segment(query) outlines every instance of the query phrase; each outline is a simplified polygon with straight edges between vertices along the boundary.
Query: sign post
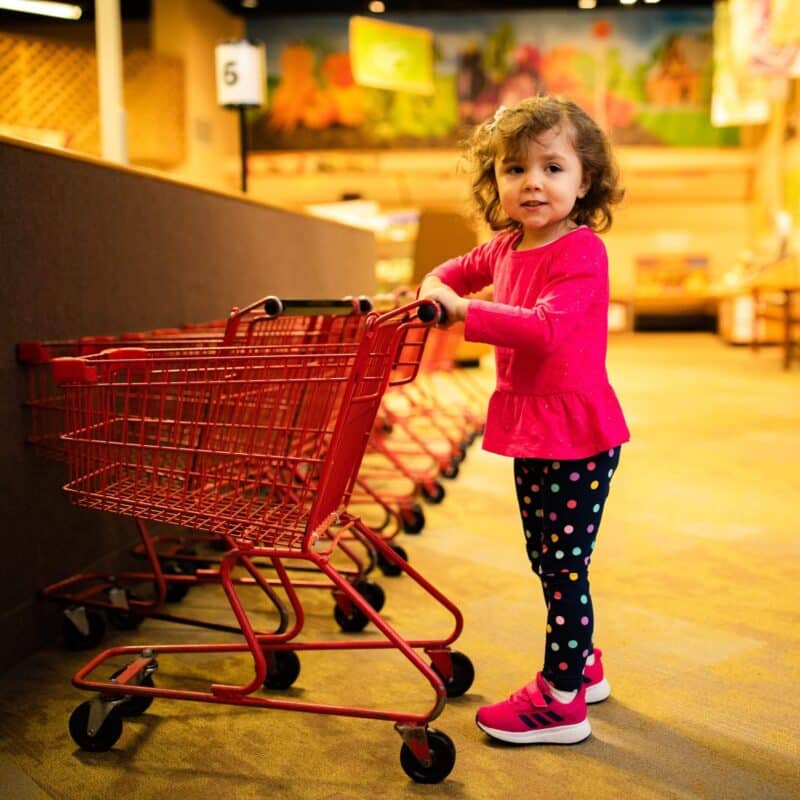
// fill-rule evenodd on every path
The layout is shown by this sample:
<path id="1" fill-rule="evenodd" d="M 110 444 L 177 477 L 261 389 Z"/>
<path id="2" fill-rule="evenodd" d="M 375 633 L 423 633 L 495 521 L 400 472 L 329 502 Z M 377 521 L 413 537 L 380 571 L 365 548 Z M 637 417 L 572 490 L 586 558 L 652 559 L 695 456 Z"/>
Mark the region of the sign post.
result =
<path id="1" fill-rule="evenodd" d="M 222 42 L 215 49 L 217 95 L 219 104 L 225 108 L 239 110 L 241 166 L 241 191 L 247 193 L 247 142 L 246 109 L 260 107 L 265 103 L 266 87 L 266 53 L 264 43 L 256 43 L 245 40 Z"/>

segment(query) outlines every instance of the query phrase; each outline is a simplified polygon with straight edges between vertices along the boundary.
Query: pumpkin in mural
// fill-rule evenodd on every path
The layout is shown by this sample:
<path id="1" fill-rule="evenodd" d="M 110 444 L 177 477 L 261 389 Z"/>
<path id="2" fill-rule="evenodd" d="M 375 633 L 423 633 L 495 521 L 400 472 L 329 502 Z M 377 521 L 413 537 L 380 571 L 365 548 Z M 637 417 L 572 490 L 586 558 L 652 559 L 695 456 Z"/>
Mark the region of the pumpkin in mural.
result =
<path id="1" fill-rule="evenodd" d="M 284 48 L 281 57 L 281 79 L 273 94 L 270 110 L 269 127 L 290 133 L 300 125 L 317 131 L 338 124 L 351 127 L 361 125 L 364 120 L 364 101 L 362 88 L 354 84 L 348 53 L 332 53 L 325 56 L 321 63 L 318 77 L 315 51 L 305 44 L 293 44 Z"/>

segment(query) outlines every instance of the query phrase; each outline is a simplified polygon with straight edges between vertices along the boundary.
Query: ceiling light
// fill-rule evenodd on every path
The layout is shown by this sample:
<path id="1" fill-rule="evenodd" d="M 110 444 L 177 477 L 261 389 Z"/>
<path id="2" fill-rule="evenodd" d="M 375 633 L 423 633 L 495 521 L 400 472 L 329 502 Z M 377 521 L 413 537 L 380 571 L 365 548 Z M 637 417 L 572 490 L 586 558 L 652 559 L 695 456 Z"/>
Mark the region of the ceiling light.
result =
<path id="1" fill-rule="evenodd" d="M 590 10 L 596 8 L 597 4 L 597 0 L 578 0 L 578 8 L 584 10 Z"/>
<path id="2" fill-rule="evenodd" d="M 252 9 L 257 8 L 259 4 L 259 0 L 241 0 L 241 6 L 245 8 Z"/>
<path id="3" fill-rule="evenodd" d="M 638 0 L 620 0 L 621 5 L 634 5 L 637 1 Z"/>
<path id="4" fill-rule="evenodd" d="M 368 10 L 373 13 L 383 13 L 385 10 L 385 4 L 380 0 L 371 0 L 368 6 Z"/>
<path id="5" fill-rule="evenodd" d="M 80 19 L 82 15 L 82 8 L 78 5 L 45 0 L 0 0 L 0 9 L 74 20 Z"/>

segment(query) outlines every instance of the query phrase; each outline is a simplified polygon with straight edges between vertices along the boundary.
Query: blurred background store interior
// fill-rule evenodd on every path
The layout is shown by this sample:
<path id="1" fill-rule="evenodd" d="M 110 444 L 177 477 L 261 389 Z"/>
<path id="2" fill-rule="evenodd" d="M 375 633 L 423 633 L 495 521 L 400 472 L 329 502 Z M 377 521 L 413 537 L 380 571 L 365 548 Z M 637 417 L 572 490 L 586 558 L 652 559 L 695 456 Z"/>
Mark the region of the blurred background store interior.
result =
<path id="1" fill-rule="evenodd" d="M 708 483 L 717 508 L 735 488 L 702 447 L 694 467 L 680 467 L 658 448 L 687 435 L 696 443 L 728 440 L 730 462 L 744 470 L 752 447 L 774 466 L 768 533 L 787 546 L 788 492 L 798 484 L 800 327 L 800 0 L 574 0 L 483 2 L 476 0 L 78 0 L 54 4 L 67 18 L 39 16 L 17 2 L 0 2 L 0 268 L 4 303 L 1 407 L 6 426 L 0 470 L 10 549 L 0 587 L 0 669 L 15 672 L 57 646 L 63 623 L 62 609 L 41 599 L 41 588 L 85 571 L 121 569 L 130 563 L 130 520 L 75 510 L 61 491 L 66 467 L 32 447 L 32 398 L 42 344 L 163 329 L 226 318 L 230 310 L 271 294 L 286 297 L 382 296 L 417 284 L 428 269 L 491 235 L 468 217 L 469 182 L 460 162 L 459 145 L 472 126 L 491 117 L 498 107 L 537 93 L 568 94 L 597 119 L 614 143 L 626 194 L 604 239 L 609 254 L 611 287 L 609 317 L 611 378 L 621 375 L 621 402 L 633 409 L 632 460 L 642 481 L 668 464 Z M 789 797 L 794 788 L 779 735 L 774 766 L 781 778 L 774 786 L 726 773 L 724 797 Z M 714 782 L 699 773 L 681 787 L 656 777 L 643 797 L 698 797 Z M 489 348 L 461 343 L 455 360 L 492 380 Z M 224 47 L 247 80 L 226 85 Z M 491 531 L 494 511 L 467 504 L 469 515 Z M 620 505 L 614 522 L 629 533 L 638 525 Z M 495 465 L 483 456 L 472 461 L 494 479 Z M 734 536 L 756 534 L 755 510 L 745 525 Z M 680 380 L 697 403 L 682 407 Z M 704 509 L 703 496 L 691 496 L 687 507 Z M 660 764 L 665 775 L 681 771 L 669 761 Z M 436 565 L 436 546 L 420 558 Z M 654 526 L 667 527 L 663 507 Z"/>

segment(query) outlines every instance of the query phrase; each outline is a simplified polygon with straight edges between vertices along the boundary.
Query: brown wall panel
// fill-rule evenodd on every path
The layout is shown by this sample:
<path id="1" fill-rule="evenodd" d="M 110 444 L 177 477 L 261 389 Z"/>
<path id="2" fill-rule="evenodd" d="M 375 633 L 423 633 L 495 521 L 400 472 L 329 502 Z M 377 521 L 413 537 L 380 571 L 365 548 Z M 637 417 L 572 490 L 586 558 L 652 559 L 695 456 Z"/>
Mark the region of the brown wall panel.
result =
<path id="1" fill-rule="evenodd" d="M 71 508 L 59 488 L 64 478 L 64 466 L 37 458 L 24 443 L 25 372 L 15 361 L 15 346 L 18 341 L 73 338 L 84 335 L 120 333 L 225 317 L 233 305 L 244 305 L 268 293 L 291 297 L 333 297 L 374 292 L 375 243 L 372 233 L 266 206 L 241 197 L 216 193 L 88 159 L 72 157 L 0 138 L 0 296 L 3 300 L 0 410 L 5 427 L 0 465 L 0 492 L 4 512 L 3 553 L 0 585 L 0 670 L 54 636 L 60 619 L 56 610 L 36 599 L 39 587 L 97 565 L 120 564 L 136 532 L 131 521 Z"/>

